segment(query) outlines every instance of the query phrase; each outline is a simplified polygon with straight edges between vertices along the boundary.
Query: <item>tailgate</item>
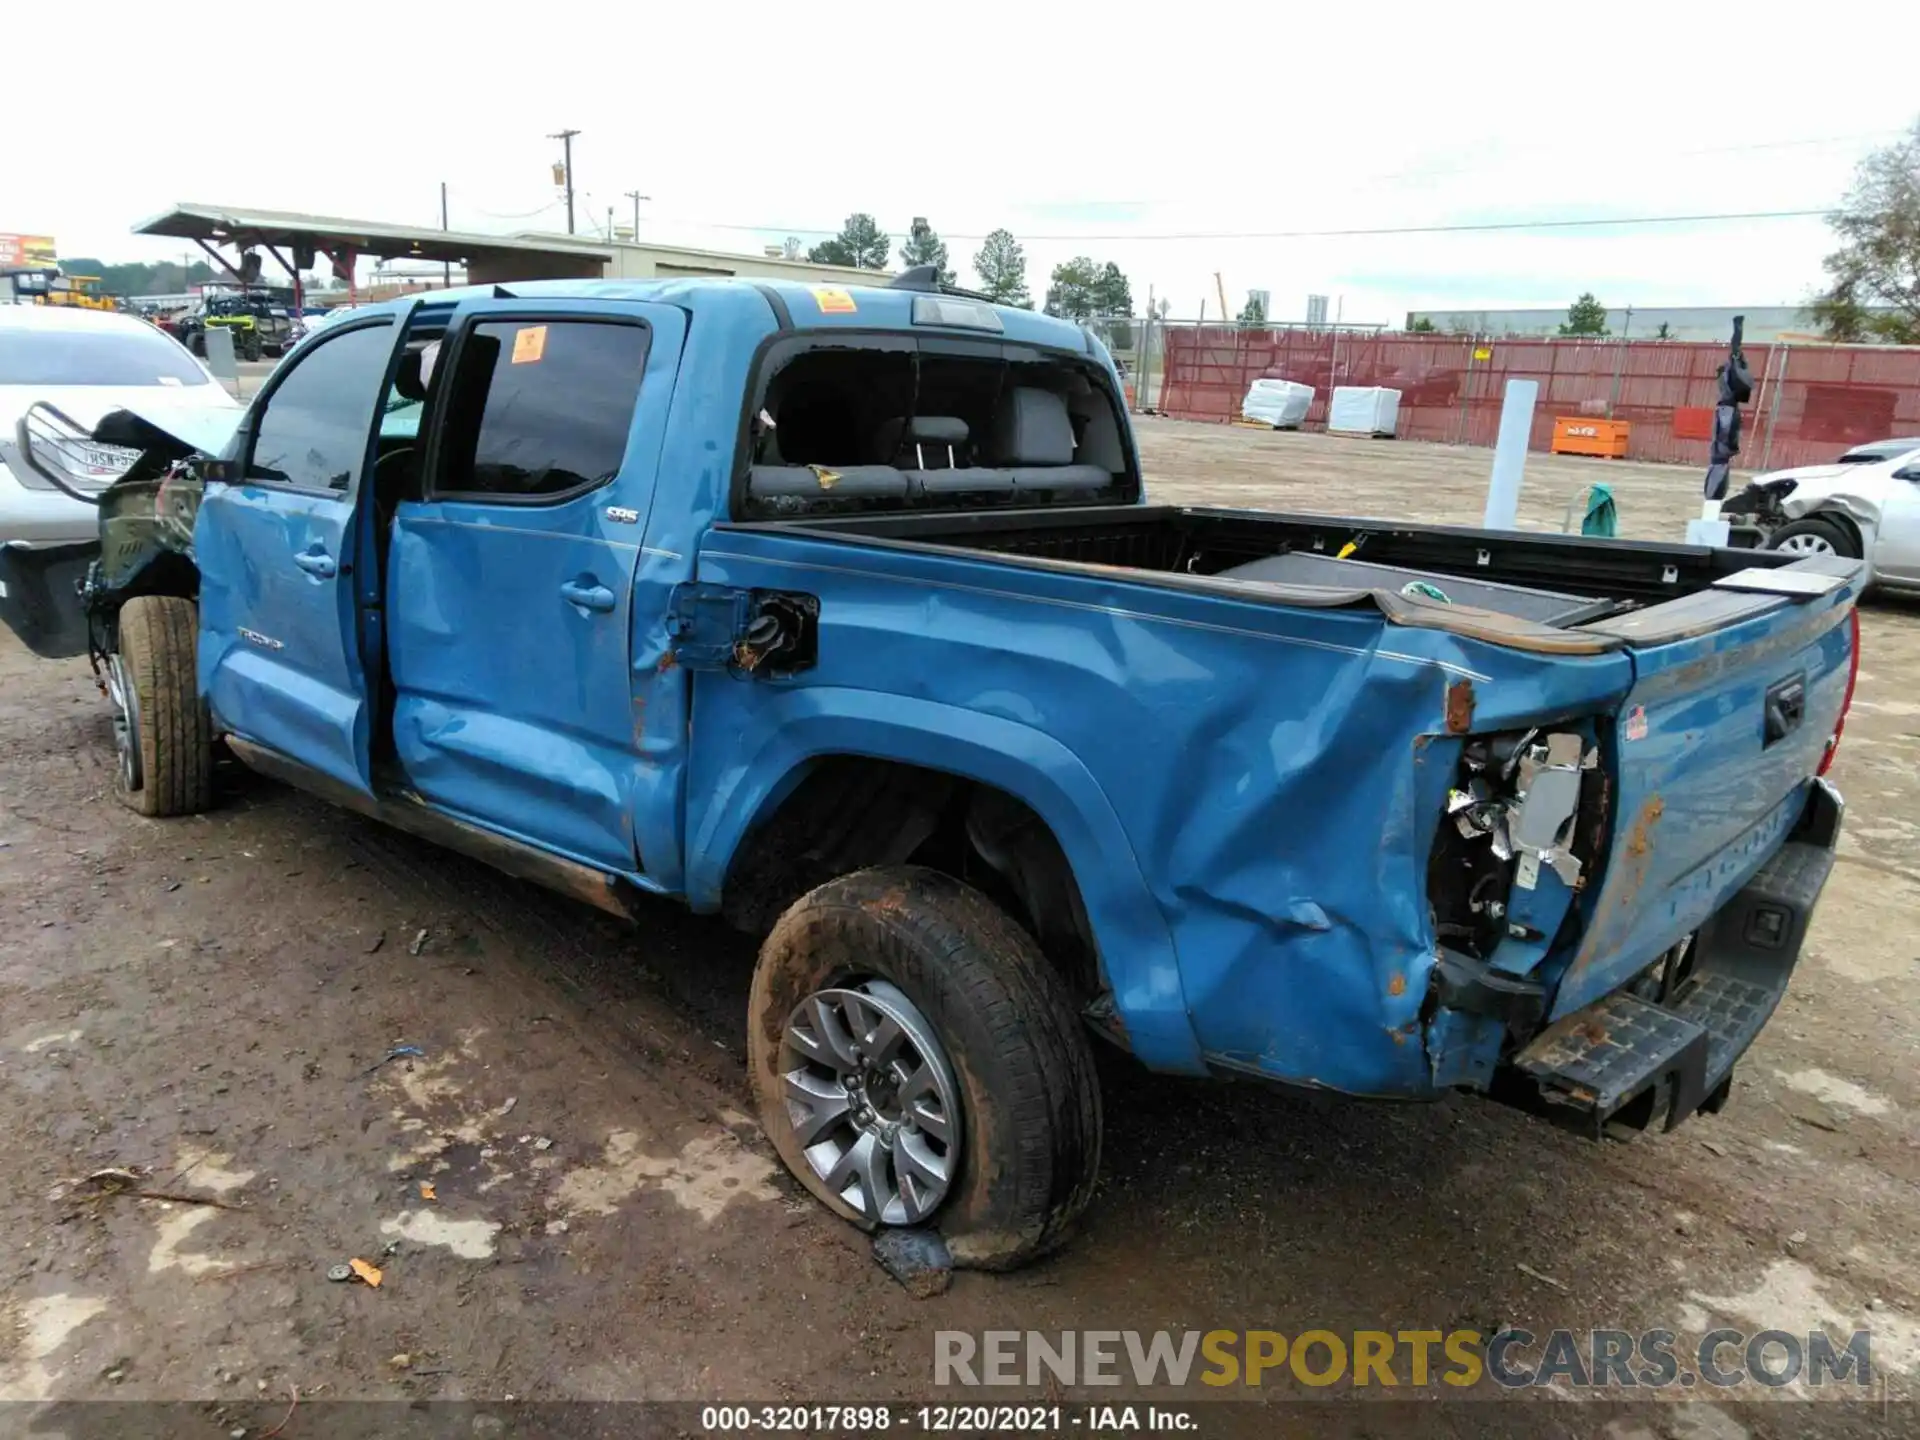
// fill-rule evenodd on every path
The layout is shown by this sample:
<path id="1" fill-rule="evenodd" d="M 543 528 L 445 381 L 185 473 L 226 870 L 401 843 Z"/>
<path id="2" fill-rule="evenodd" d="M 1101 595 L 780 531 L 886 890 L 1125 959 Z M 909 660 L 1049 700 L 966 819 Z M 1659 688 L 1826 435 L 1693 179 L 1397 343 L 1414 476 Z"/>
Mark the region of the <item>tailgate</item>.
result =
<path id="1" fill-rule="evenodd" d="M 1579 947 L 1559 980 L 1550 1015 L 1556 1019 L 1616 990 L 1711 917 L 1772 856 L 1799 816 L 1809 780 L 1819 771 L 1845 704 L 1853 644 L 1851 613 L 1864 577 L 1863 566 L 1824 558 L 1775 569 L 1743 572 L 1692 596 L 1592 627 L 1625 639 L 1635 664 L 1634 684 L 1605 739 L 1612 785 L 1610 849 Z"/>

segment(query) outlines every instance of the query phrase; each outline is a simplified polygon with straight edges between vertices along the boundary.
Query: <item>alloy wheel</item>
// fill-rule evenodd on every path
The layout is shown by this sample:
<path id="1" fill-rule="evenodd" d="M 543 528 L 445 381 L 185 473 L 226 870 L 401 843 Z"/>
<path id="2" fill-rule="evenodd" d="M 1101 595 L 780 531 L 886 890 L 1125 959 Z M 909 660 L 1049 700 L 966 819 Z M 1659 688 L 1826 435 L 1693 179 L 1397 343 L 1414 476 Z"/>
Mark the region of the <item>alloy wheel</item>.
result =
<path id="1" fill-rule="evenodd" d="M 950 1192 L 962 1152 L 962 1115 L 951 1065 L 929 1022 L 897 986 L 874 978 L 855 987 L 823 989 L 807 997 L 792 1013 L 784 1030 L 781 1061 L 788 1121 L 810 1168 L 842 1201 L 870 1221 L 891 1225 L 916 1225 L 932 1214 Z"/>
<path id="2" fill-rule="evenodd" d="M 121 784 L 126 793 L 138 792 L 143 784 L 141 750 L 139 697 L 122 656 L 116 653 L 109 657 L 105 677 L 109 696 L 115 708 L 113 723 Z"/>

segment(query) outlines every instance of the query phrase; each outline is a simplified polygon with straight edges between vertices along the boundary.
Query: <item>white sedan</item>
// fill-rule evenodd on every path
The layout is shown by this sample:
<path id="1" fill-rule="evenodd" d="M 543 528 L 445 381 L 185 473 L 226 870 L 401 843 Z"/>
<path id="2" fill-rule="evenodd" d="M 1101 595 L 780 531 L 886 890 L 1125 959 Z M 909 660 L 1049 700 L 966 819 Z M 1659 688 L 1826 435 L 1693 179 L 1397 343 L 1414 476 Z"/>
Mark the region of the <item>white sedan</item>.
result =
<path id="1" fill-rule="evenodd" d="M 1797 554 L 1829 554 L 1867 560 L 1871 584 L 1891 590 L 1920 590 L 1920 441 L 1915 448 L 1870 447 L 1881 452 L 1878 458 L 1855 458 L 1855 451 L 1839 463 L 1785 469 L 1759 476 L 1722 508 L 1722 516 L 1737 524 L 1751 523 L 1762 532 L 1765 548 Z"/>
<path id="2" fill-rule="evenodd" d="M 53 545 L 96 540 L 98 523 L 95 508 L 65 495 L 22 463 L 15 452 L 15 428 L 30 406 L 43 400 L 88 429 L 113 409 L 191 411 L 236 428 L 242 408 L 177 341 L 143 320 L 125 314 L 72 307 L 0 305 L 0 545 Z M 113 480 L 123 460 L 103 451 L 97 467 L 101 487 Z"/>

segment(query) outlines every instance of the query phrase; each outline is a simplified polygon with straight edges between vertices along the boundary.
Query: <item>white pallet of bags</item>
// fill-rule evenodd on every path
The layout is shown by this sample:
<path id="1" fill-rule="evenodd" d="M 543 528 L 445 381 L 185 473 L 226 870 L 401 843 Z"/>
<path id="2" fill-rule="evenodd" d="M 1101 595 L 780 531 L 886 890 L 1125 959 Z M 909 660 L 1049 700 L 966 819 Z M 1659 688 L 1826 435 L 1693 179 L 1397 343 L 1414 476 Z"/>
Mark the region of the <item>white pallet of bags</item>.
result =
<path id="1" fill-rule="evenodd" d="M 1298 428 L 1310 408 L 1314 392 L 1311 386 L 1278 379 L 1261 378 L 1253 381 L 1243 401 L 1242 415 L 1245 419 L 1278 428 Z"/>
<path id="2" fill-rule="evenodd" d="M 1333 432 L 1391 438 L 1396 432 L 1400 392 L 1392 389 L 1369 387 L 1337 387 L 1332 390 L 1327 417 L 1327 430 Z"/>

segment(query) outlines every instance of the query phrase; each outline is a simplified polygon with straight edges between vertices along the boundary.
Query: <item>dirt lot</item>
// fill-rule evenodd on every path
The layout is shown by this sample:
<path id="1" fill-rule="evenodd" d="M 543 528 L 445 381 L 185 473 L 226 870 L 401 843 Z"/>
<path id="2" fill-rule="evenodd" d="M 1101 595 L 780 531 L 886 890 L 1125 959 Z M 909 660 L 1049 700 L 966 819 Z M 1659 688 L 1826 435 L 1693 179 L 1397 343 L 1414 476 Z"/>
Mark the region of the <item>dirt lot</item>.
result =
<path id="1" fill-rule="evenodd" d="M 798 1195 L 745 1118 L 742 1041 L 751 948 L 730 932 L 662 905 L 638 931 L 263 781 L 233 773 L 213 813 L 175 823 L 142 821 L 112 799 L 108 716 L 83 663 L 44 664 L 0 640 L 0 1127 L 12 1137 L 0 1190 L 0 1399 L 147 1398 L 197 1402 L 195 1434 L 279 1419 L 289 1384 L 311 1399 L 928 1398 L 935 1329 L 1427 1328 L 1873 1329 L 1875 1363 L 1897 1402 L 1920 1376 L 1920 1077 L 1920 862 L 1920 614 L 1882 603 L 1867 611 L 1861 687 L 1836 775 L 1851 804 L 1843 853 L 1791 995 L 1743 1067 L 1727 1112 L 1629 1145 L 1592 1147 L 1480 1101 L 1392 1108 L 1282 1095 L 1253 1086 L 1149 1080 L 1117 1057 L 1107 1070 L 1106 1177 L 1082 1236 L 1056 1259 L 1012 1277 L 961 1274 L 946 1297 L 916 1302 L 871 1264 L 863 1241 Z M 1488 452 L 1147 422 L 1141 440 L 1159 498 L 1476 522 Z M 1913 1414 L 1884 1408 L 1875 1404 L 1657 1406 L 1605 1422 L 1588 1406 L 1528 1404 L 1524 1431 L 1639 1438 L 1897 1434 Z M 1696 503 L 1691 471 L 1535 457 L 1524 520 L 1557 528 L 1568 493 L 1594 476 L 1614 484 L 1628 535 L 1672 535 Z M 222 1200 L 227 1208 L 79 1193 L 74 1177 L 131 1165 L 154 1167 L 149 1187 Z M 1419 1417 L 1444 1432 L 1476 1436 L 1518 1422 L 1514 1407 L 1454 1402 Z M 1279 1416 L 1210 1410 L 1203 1434 L 1280 1433 Z M 358 1256 L 384 1267 L 381 1287 L 328 1282 L 327 1268 Z M 1284 1418 L 1320 1430 L 1376 1423 L 1339 1404 Z M 1269 1401 L 1313 1393 L 1280 1379 Z"/>

